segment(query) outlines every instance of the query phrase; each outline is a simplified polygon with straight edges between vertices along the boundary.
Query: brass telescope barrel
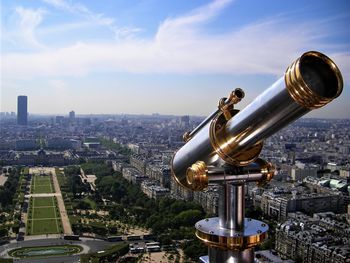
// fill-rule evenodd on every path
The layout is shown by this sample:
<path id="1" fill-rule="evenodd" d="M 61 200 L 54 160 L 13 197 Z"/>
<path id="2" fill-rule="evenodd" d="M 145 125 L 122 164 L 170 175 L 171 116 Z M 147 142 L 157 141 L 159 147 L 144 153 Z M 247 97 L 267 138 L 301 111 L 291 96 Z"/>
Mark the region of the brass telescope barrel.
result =
<path id="1" fill-rule="evenodd" d="M 177 151 L 172 160 L 172 173 L 177 182 L 187 188 L 191 189 L 186 178 L 187 169 L 199 161 L 204 162 L 207 166 L 222 163 L 226 163 L 236 166 L 244 166 L 256 160 L 259 155 L 263 145 L 263 141 L 287 125 L 314 109 L 322 107 L 330 102 L 341 94 L 343 87 L 343 81 L 340 71 L 334 62 L 324 54 L 314 51 L 305 53 L 289 66 L 284 75 L 246 107 L 237 113 L 230 120 L 222 121 L 222 115 L 218 114 L 198 131 L 184 146 Z"/>

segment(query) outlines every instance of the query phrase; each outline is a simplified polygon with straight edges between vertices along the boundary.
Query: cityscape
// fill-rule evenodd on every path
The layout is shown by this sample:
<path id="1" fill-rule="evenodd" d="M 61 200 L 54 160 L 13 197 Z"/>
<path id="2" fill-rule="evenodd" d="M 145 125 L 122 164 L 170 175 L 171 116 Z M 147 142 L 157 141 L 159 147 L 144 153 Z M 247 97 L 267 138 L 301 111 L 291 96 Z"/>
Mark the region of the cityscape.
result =
<path id="1" fill-rule="evenodd" d="M 67 245 L 65 253 L 75 256 L 53 256 L 50 260 L 38 258 L 15 262 L 89 262 L 113 262 L 123 255 L 118 262 L 131 262 L 153 260 L 152 262 L 197 262 L 198 257 L 207 253 L 206 248 L 195 238 L 193 224 L 203 217 L 218 214 L 219 196 L 217 184 L 210 184 L 204 192 L 194 192 L 184 188 L 176 182 L 171 174 L 171 162 L 174 152 L 184 144 L 182 136 L 186 131 L 193 130 L 204 118 L 195 116 L 137 115 L 78 115 L 73 110 L 64 115 L 56 116 L 28 115 L 27 110 L 30 99 L 26 96 L 18 96 L 18 113 L 1 112 L 0 158 L 1 162 L 0 192 L 1 208 L 1 248 L 0 255 L 2 259 L 21 258 L 21 252 L 16 252 L 17 246 L 30 247 L 41 245 Z M 272 181 L 262 188 L 251 182 L 245 191 L 246 216 L 262 220 L 270 225 L 269 238 L 255 250 L 255 262 L 349 262 L 350 254 L 349 236 L 350 232 L 350 159 L 350 119 L 322 119 L 302 118 L 266 140 L 261 156 L 276 165 L 277 171 Z"/>
<path id="2" fill-rule="evenodd" d="M 0 40 L 0 263 L 350 263 L 350 0 L 295 0 L 291 1 L 211 0 L 174 1 L 154 0 L 83 0 L 3 0 L 0 4 L 1 19 Z"/>

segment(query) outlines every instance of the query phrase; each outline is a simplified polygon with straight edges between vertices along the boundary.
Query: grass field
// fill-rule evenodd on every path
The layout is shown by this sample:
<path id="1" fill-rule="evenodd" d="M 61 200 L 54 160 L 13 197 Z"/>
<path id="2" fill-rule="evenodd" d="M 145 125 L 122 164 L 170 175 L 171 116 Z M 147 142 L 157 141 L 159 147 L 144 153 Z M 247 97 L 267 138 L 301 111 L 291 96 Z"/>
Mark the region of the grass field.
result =
<path id="1" fill-rule="evenodd" d="M 54 188 L 52 182 L 52 177 L 47 175 L 42 176 L 40 175 L 34 175 L 32 180 L 31 191 L 32 194 L 48 193 L 52 193 L 54 192 Z"/>
<path id="2" fill-rule="evenodd" d="M 27 235 L 53 234 L 63 233 L 63 229 L 58 209 L 56 197 L 31 197 L 30 200 L 28 217 L 27 224 Z"/>

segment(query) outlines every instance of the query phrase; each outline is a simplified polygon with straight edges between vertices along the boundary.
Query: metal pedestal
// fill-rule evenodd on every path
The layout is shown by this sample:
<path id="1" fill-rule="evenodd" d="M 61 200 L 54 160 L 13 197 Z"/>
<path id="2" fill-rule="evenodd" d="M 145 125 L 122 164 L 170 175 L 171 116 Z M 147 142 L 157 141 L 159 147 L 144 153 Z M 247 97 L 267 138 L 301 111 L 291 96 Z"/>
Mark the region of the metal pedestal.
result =
<path id="1" fill-rule="evenodd" d="M 234 182 L 227 182 L 220 185 L 219 200 L 219 217 L 209 218 L 200 221 L 196 223 L 196 236 L 208 246 L 208 256 L 204 256 L 200 258 L 200 262 L 211 263 L 250 263 L 254 262 L 254 247 L 264 241 L 267 237 L 268 226 L 264 222 L 244 217 L 245 181 L 238 181 Z"/>
<path id="2" fill-rule="evenodd" d="M 249 263 L 254 262 L 254 249 L 252 248 L 247 249 L 243 251 L 231 250 L 233 251 L 225 251 L 215 248 L 209 248 L 208 250 L 209 256 L 204 256 L 199 259 L 201 263 L 221 262 L 236 263 Z M 211 260 L 208 259 L 210 258 Z"/>

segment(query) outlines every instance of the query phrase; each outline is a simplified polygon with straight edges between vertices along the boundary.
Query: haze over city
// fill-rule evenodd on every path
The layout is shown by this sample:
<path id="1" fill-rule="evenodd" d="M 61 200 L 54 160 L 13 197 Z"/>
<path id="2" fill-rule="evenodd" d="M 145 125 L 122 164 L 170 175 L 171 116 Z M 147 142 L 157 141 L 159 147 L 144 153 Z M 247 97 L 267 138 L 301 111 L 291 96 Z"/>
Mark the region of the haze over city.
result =
<path id="1" fill-rule="evenodd" d="M 44 0 L 40 1 L 1 1 L 1 100 L 0 111 L 16 111 L 16 98 L 20 95 L 28 95 L 28 109 L 29 113 L 48 114 L 68 113 L 72 108 L 79 114 L 119 113 L 150 114 L 156 112 L 163 114 L 175 114 L 206 115 L 216 107 L 218 98 L 225 96 L 234 88 L 241 87 L 246 91 L 246 97 L 239 107 L 243 107 L 280 77 L 291 63 L 305 51 L 316 50 L 323 52 L 335 60 L 343 74 L 345 84 L 342 96 L 325 108 L 311 113 L 306 117 L 347 118 L 349 113 L 350 47 L 349 42 L 350 1 L 298 1 L 288 2 L 264 1 L 264 9 L 254 1 L 232 1 L 228 0 L 208 1 L 84 1 Z"/>

